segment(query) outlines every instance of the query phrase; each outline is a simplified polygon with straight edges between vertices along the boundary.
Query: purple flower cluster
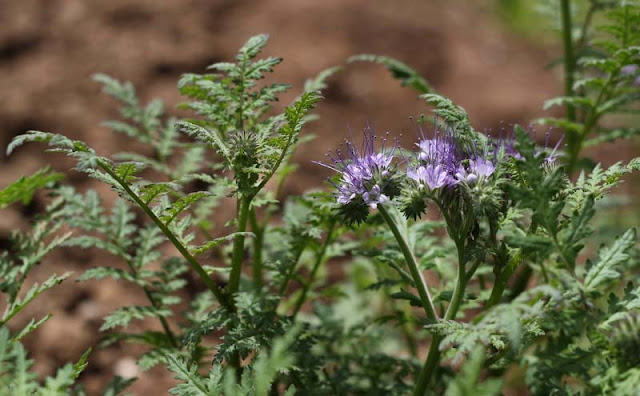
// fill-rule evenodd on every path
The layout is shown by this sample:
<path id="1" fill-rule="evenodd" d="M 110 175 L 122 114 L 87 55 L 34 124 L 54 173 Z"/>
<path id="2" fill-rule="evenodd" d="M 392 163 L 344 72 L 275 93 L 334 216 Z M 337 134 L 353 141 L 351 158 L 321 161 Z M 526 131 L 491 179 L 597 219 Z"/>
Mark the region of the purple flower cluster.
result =
<path id="1" fill-rule="evenodd" d="M 516 144 L 514 135 L 510 137 L 498 139 L 494 140 L 492 148 L 495 154 L 495 158 L 508 157 L 512 157 L 518 160 L 523 160 L 524 158 L 518 151 L 515 146 Z M 547 132 L 545 135 L 544 146 L 536 148 L 536 156 L 546 153 L 545 165 L 552 167 L 552 166 L 556 165 L 558 159 L 563 153 L 559 148 L 563 141 L 563 137 L 562 136 L 552 148 L 550 145 L 550 139 L 551 135 Z"/>
<path id="2" fill-rule="evenodd" d="M 494 173 L 495 167 L 485 154 L 481 154 L 475 151 L 471 154 L 465 152 L 456 142 L 452 134 L 436 132 L 434 138 L 422 140 L 417 144 L 420 150 L 418 154 L 418 166 L 407 168 L 407 176 L 416 182 L 420 189 L 428 187 L 430 191 L 436 190 L 445 187 L 452 187 L 461 183 L 473 185 Z"/>
<path id="3" fill-rule="evenodd" d="M 407 168 L 406 175 L 416 188 L 404 191 L 410 193 L 402 199 L 408 199 L 416 205 L 412 214 L 420 213 L 425 196 L 442 191 L 451 191 L 457 186 L 475 187 L 483 185 L 496 171 L 497 162 L 510 157 L 520 160 L 524 159 L 516 147 L 514 137 L 488 140 L 476 143 L 462 142 L 451 131 L 436 131 L 432 138 L 423 138 L 416 144 L 418 148 L 415 158 Z M 399 190 L 402 176 L 396 172 L 396 166 L 393 162 L 396 144 L 389 148 L 385 147 L 388 138 L 382 138 L 382 147 L 376 150 L 375 143 L 377 139 L 370 128 L 365 128 L 362 147 L 358 147 L 351 141 L 345 141 L 345 149 L 327 154 L 328 163 L 318 163 L 339 173 L 341 177 L 333 183 L 336 190 L 336 200 L 357 223 L 365 218 L 369 209 L 375 209 L 403 192 Z M 549 134 L 544 149 L 538 150 L 536 156 L 545 153 L 545 165 L 553 166 L 559 155 L 558 148 L 561 142 L 557 143 L 553 149 L 549 148 Z"/>
<path id="4" fill-rule="evenodd" d="M 389 197 L 383 192 L 385 185 L 391 178 L 395 167 L 391 165 L 396 146 L 388 150 L 384 145 L 388 139 L 383 139 L 383 146 L 380 151 L 376 153 L 375 144 L 376 137 L 370 128 L 365 128 L 364 133 L 364 140 L 360 150 L 351 142 L 345 140 L 346 150 L 346 157 L 339 149 L 333 156 L 330 152 L 327 156 L 330 160 L 330 164 L 318 163 L 342 174 L 339 183 L 333 185 L 337 188 L 337 202 L 344 205 L 349 204 L 360 198 L 370 208 L 375 209 L 378 205 L 389 201 Z"/>

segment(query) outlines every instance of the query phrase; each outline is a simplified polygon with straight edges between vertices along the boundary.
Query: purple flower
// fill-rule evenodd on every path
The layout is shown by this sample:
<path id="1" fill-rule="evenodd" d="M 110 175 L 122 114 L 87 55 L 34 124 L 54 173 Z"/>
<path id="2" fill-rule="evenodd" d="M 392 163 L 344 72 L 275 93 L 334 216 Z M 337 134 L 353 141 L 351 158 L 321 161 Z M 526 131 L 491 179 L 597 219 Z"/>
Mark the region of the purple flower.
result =
<path id="1" fill-rule="evenodd" d="M 382 204 L 388 201 L 390 199 L 386 195 L 382 193 L 379 185 L 375 184 L 370 190 L 363 193 L 363 200 L 373 209 L 377 208 L 378 204 Z"/>
<path id="2" fill-rule="evenodd" d="M 342 151 L 338 150 L 335 155 L 330 154 L 326 155 L 330 160 L 331 164 L 316 162 L 341 174 L 339 182 L 334 184 L 337 190 L 336 199 L 339 204 L 346 205 L 359 198 L 372 209 L 377 209 L 377 205 L 387 202 L 390 198 L 383 193 L 384 186 L 390 179 L 395 168 L 391 165 L 395 149 L 395 145 L 388 151 L 384 145 L 387 139 L 383 139 L 383 146 L 379 152 L 375 149 L 376 136 L 370 128 L 365 128 L 363 144 L 360 150 L 350 141 L 345 141 L 347 155 L 343 156 Z"/>
<path id="3" fill-rule="evenodd" d="M 461 151 L 457 146 L 452 132 L 448 131 L 444 133 L 436 131 L 433 138 L 420 140 L 417 144 L 419 148 L 418 159 L 418 165 L 414 168 L 408 168 L 407 173 L 408 177 L 416 181 L 422 189 L 426 184 L 432 190 L 447 186 L 451 186 L 456 184 L 454 177 L 455 171 L 461 158 Z"/>
<path id="4" fill-rule="evenodd" d="M 434 190 L 453 183 L 450 176 L 446 169 L 441 165 L 428 164 L 428 165 L 415 168 L 407 168 L 407 176 L 417 182 L 420 189 L 424 188 L 425 184 L 432 190 Z"/>
<path id="5" fill-rule="evenodd" d="M 453 141 L 447 137 L 443 138 L 438 135 L 433 139 L 425 139 L 420 141 L 417 145 L 419 146 L 420 150 L 418 157 L 420 161 L 428 163 L 438 163 L 443 164 L 452 160 L 455 156 L 455 146 Z"/>
<path id="6" fill-rule="evenodd" d="M 494 164 L 486 159 L 481 157 L 478 157 L 470 161 L 467 167 L 461 165 L 459 166 L 455 175 L 455 179 L 459 182 L 464 182 L 470 185 L 474 185 L 480 180 L 487 178 L 493 174 L 495 170 Z"/>

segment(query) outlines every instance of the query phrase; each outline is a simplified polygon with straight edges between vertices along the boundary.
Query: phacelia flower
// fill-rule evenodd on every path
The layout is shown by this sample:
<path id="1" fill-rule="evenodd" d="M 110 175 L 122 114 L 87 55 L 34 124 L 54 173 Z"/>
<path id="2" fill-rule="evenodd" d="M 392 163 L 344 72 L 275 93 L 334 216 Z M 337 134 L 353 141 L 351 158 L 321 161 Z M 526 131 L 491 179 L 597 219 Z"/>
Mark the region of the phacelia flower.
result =
<path id="1" fill-rule="evenodd" d="M 462 164 L 459 166 L 455 175 L 455 179 L 459 182 L 463 182 L 472 185 L 476 184 L 480 180 L 487 178 L 493 174 L 495 170 L 495 165 L 490 161 L 481 157 L 476 158 L 468 161 L 468 165 L 466 167 Z"/>
<path id="2" fill-rule="evenodd" d="M 417 182 L 420 189 L 424 188 L 426 185 L 432 190 L 451 184 L 451 178 L 444 166 L 440 165 L 427 164 L 427 165 L 414 168 L 408 168 L 407 172 L 407 176 Z"/>
<path id="3" fill-rule="evenodd" d="M 432 190 L 448 186 L 453 186 L 456 182 L 454 178 L 455 171 L 461 158 L 460 151 L 456 145 L 453 135 L 448 132 L 443 134 L 437 131 L 432 139 L 422 139 L 416 144 L 419 148 L 418 159 L 418 166 L 407 169 L 407 176 L 418 183 L 419 188 L 423 188 L 426 185 Z"/>
<path id="4" fill-rule="evenodd" d="M 340 205 L 364 204 L 375 210 L 378 205 L 390 201 L 391 195 L 389 185 L 393 180 L 395 169 L 392 163 L 395 145 L 388 151 L 384 144 L 388 139 L 382 139 L 383 146 L 380 151 L 376 151 L 375 146 L 376 137 L 370 128 L 365 128 L 363 144 L 360 150 L 350 141 L 345 141 L 346 155 L 339 150 L 334 154 L 327 155 L 330 160 L 330 164 L 318 163 L 341 174 L 340 180 L 333 184 L 337 191 L 336 198 Z"/>
<path id="5" fill-rule="evenodd" d="M 525 160 L 524 156 L 520 153 L 516 147 L 516 140 L 514 136 L 510 136 L 511 137 L 497 139 L 493 139 L 492 144 L 492 153 L 495 160 L 499 162 L 502 158 L 509 157 L 515 158 L 517 160 Z M 560 147 L 564 137 L 561 137 L 557 143 L 552 148 L 550 145 L 550 133 L 546 133 L 545 136 L 544 145 L 536 147 L 535 156 L 545 155 L 545 165 L 550 166 L 556 165 L 559 157 L 563 155 Z"/>

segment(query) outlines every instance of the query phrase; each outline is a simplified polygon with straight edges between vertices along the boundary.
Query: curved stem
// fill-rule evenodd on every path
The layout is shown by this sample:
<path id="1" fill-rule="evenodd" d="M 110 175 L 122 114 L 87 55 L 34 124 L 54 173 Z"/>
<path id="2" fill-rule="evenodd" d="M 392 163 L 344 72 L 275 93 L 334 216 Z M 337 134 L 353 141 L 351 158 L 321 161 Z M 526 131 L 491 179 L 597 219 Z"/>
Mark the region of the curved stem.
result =
<path id="1" fill-rule="evenodd" d="M 459 264 L 458 265 L 458 271 L 455 288 L 454 289 L 452 299 L 449 305 L 445 314 L 445 320 L 454 320 L 456 315 L 463 297 L 466 286 L 466 281 L 465 264 L 463 254 L 463 252 L 459 250 L 458 255 Z"/>
<path id="2" fill-rule="evenodd" d="M 404 236 L 400 231 L 396 223 L 390 215 L 384 205 L 379 205 L 378 210 L 390 228 L 404 256 L 410 271 L 427 317 L 432 321 L 436 321 L 438 317 L 433 304 L 431 296 L 427 288 L 425 280 L 418 266 L 416 259 L 407 242 Z"/>
<path id="3" fill-rule="evenodd" d="M 155 214 L 149 206 L 143 202 L 137 194 L 131 189 L 127 183 L 123 180 L 106 164 L 100 162 L 99 167 L 112 177 L 124 190 L 137 205 L 145 212 L 176 248 L 195 271 L 214 295 L 219 303 L 228 310 L 233 310 L 233 307 L 224 294 L 198 262 L 195 258 L 188 250 L 175 236 L 168 228 Z"/>
<path id="4" fill-rule="evenodd" d="M 449 236 L 453 239 L 457 249 L 458 255 L 458 270 L 456 282 L 451 302 L 446 310 L 444 320 L 454 320 L 457 313 L 464 294 L 467 282 L 470 277 L 465 270 L 465 265 L 466 261 L 464 253 L 464 244 L 461 237 L 462 233 L 456 234 L 455 229 L 448 214 L 437 200 L 433 199 L 445 219 Z M 424 396 L 425 393 L 433 376 L 439 365 L 440 353 L 439 345 L 444 337 L 436 334 L 433 337 L 426 360 L 416 382 L 413 393 L 414 396 Z M 463 229 L 466 233 L 466 224 Z"/>
<path id="5" fill-rule="evenodd" d="M 424 396 L 431 379 L 438 368 L 440 353 L 439 345 L 444 337 L 440 335 L 434 335 L 432 339 L 426 361 L 417 379 L 413 394 L 415 396 Z M 458 275 L 451 303 L 448 307 L 444 317 L 445 320 L 454 320 L 457 313 L 466 287 L 466 274 L 464 268 L 464 261 L 459 261 Z M 460 257 L 462 252 L 458 252 Z"/>

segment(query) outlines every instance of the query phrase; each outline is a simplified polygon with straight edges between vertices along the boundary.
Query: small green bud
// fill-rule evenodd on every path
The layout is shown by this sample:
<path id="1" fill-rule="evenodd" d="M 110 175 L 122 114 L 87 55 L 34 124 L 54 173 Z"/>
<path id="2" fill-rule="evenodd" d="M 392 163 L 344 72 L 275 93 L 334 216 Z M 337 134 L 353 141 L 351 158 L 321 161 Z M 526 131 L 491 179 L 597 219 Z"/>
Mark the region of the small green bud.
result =
<path id="1" fill-rule="evenodd" d="M 398 200 L 400 209 L 408 220 L 409 218 L 416 220 L 426 213 L 427 205 L 427 197 L 424 188 L 421 189 L 414 186 L 406 186 L 403 190 Z"/>

